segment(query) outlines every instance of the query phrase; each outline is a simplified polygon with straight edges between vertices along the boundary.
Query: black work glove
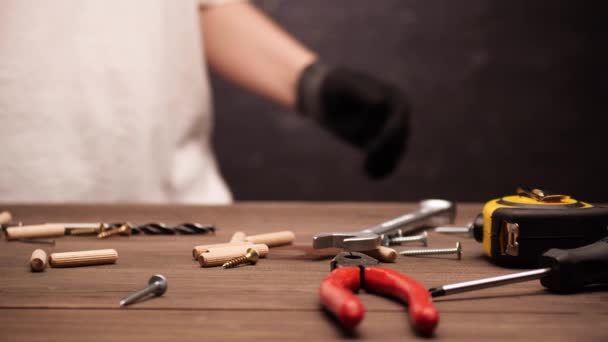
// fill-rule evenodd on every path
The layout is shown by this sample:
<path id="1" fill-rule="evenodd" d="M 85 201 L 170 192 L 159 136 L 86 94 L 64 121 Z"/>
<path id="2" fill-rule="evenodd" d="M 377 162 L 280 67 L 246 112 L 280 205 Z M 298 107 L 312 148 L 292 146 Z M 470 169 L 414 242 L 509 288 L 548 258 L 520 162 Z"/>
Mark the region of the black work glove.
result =
<path id="1" fill-rule="evenodd" d="M 343 68 L 333 68 L 316 61 L 303 70 L 299 78 L 297 92 L 297 110 L 316 121 L 337 136 L 364 151 L 366 155 L 364 166 L 366 173 L 373 178 L 383 178 L 395 169 L 405 150 L 409 133 L 409 105 L 405 97 L 397 87 L 368 75 Z"/>

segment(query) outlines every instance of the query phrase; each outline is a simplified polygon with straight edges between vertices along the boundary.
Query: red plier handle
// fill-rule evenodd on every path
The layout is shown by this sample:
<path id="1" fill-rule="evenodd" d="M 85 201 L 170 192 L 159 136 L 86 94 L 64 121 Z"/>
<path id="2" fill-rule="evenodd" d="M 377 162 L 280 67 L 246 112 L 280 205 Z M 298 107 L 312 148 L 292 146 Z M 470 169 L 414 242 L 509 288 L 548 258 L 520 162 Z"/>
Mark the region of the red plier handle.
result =
<path id="1" fill-rule="evenodd" d="M 429 291 L 415 280 L 391 269 L 380 267 L 342 267 L 334 270 L 322 281 L 320 288 L 320 295 L 322 304 L 335 315 L 345 328 L 351 329 L 357 326 L 364 316 L 365 310 L 362 304 L 353 293 L 361 287 L 370 292 L 395 297 L 408 305 L 412 325 L 417 332 L 430 336 L 439 322 L 439 313 L 433 305 Z"/>

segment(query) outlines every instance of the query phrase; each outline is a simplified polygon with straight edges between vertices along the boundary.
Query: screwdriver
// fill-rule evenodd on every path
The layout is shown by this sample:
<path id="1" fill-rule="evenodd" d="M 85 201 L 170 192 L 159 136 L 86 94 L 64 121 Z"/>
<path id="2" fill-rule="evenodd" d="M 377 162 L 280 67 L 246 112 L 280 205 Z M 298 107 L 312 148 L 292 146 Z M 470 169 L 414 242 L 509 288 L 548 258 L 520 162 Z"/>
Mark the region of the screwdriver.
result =
<path id="1" fill-rule="evenodd" d="M 457 283 L 445 285 L 429 289 L 432 297 L 436 297 L 482 289 L 537 279 L 540 279 L 542 285 L 554 293 L 571 293 L 583 290 L 587 285 L 602 284 L 608 284 L 608 236 L 596 242 L 582 247 L 571 249 L 550 249 L 541 256 L 539 269 L 505 275 Z"/>

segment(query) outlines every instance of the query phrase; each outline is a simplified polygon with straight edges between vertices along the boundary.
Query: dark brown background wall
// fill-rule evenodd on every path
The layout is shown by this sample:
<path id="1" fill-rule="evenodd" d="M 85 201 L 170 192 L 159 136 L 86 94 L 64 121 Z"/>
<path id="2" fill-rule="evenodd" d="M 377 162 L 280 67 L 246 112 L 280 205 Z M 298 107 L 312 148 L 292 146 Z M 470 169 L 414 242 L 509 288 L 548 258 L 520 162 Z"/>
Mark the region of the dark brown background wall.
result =
<path id="1" fill-rule="evenodd" d="M 244 92 L 214 77 L 216 120 L 215 146 L 222 170 L 238 200 L 414 200 L 427 197 L 442 197 L 458 200 L 481 201 L 512 192 L 517 185 L 541 185 L 551 190 L 568 193 L 589 201 L 608 201 L 607 100 L 606 6 L 600 1 L 489 1 L 323 0 L 292 1 L 269 0 L 254 2 L 328 62 L 358 68 L 399 84 L 407 91 L 414 108 L 409 153 L 393 177 L 379 182 L 366 179 L 361 168 L 361 156 L 307 121 L 288 111 Z"/>

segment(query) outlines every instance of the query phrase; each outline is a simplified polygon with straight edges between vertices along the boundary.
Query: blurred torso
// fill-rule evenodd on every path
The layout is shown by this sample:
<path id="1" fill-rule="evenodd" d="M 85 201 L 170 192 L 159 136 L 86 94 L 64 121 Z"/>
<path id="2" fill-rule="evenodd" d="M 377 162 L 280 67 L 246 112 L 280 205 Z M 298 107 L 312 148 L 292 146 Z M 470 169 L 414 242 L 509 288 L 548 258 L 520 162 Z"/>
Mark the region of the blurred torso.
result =
<path id="1" fill-rule="evenodd" d="M 0 122 L 2 153 L 0 179 L 0 201 L 27 202 L 85 201 L 92 202 L 124 201 L 139 202 L 203 202 L 225 203 L 230 201 L 230 195 L 219 173 L 209 145 L 212 124 L 208 81 L 202 51 L 196 1 L 149 0 L 111 1 L 81 0 L 37 1 L 10 0 L 0 3 Z"/>

